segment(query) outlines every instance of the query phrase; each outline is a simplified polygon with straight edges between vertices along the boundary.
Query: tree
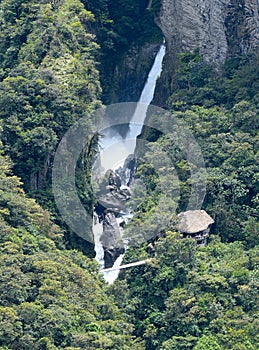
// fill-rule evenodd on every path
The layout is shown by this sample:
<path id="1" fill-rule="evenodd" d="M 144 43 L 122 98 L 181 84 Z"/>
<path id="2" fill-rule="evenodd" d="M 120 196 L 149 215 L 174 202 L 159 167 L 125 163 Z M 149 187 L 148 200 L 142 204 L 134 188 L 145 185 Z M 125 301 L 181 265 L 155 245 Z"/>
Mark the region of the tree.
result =
<path id="1" fill-rule="evenodd" d="M 203 335 L 198 341 L 194 348 L 194 350 L 222 350 L 223 348 L 219 345 L 215 336 L 211 335 Z"/>

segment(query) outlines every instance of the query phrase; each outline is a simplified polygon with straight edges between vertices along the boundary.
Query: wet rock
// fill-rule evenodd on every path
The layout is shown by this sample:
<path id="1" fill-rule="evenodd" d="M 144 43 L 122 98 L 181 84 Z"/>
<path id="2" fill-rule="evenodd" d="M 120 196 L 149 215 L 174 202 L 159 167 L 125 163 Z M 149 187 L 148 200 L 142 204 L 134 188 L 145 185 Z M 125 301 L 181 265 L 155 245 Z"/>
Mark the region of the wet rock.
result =
<path id="1" fill-rule="evenodd" d="M 120 177 L 118 174 L 111 170 L 106 173 L 106 177 L 108 180 L 108 185 L 102 187 L 98 194 L 98 205 L 96 206 L 96 210 L 101 216 L 101 212 L 106 210 L 106 209 L 113 212 L 118 213 L 124 214 L 128 212 L 126 205 L 126 201 L 130 198 L 130 192 L 128 187 L 123 185 Z"/>
<path id="2" fill-rule="evenodd" d="M 98 201 L 101 206 L 105 209 L 118 213 L 127 213 L 127 208 L 125 204 L 125 203 L 128 199 L 128 197 L 126 193 L 122 190 L 119 191 L 112 189 L 109 190 L 111 191 L 101 196 L 99 196 Z"/>
<path id="3" fill-rule="evenodd" d="M 133 181 L 134 175 L 136 168 L 136 159 L 134 155 L 132 154 L 126 158 L 126 159 L 123 166 L 116 170 L 116 173 L 120 176 L 121 180 L 124 185 L 129 186 L 131 185 Z"/>
<path id="4" fill-rule="evenodd" d="M 104 218 L 103 225 L 103 232 L 100 238 L 100 240 L 104 250 L 104 254 L 105 268 L 112 267 L 115 261 L 120 255 L 124 253 L 123 243 L 121 239 L 121 235 L 119 225 L 113 212 L 107 211 Z"/>
<path id="5" fill-rule="evenodd" d="M 109 172 L 108 183 L 109 181 L 109 186 L 114 186 L 115 188 L 115 189 L 119 190 L 121 186 L 121 180 L 120 178 L 114 171 L 110 170 Z"/>
<path id="6" fill-rule="evenodd" d="M 104 88 L 106 90 L 103 97 L 106 104 L 122 102 L 136 102 L 139 100 L 140 94 L 145 84 L 148 75 L 160 46 L 160 43 L 162 39 L 162 34 L 160 39 L 158 39 L 157 43 L 134 44 L 129 49 L 116 63 L 112 72 L 110 79 L 109 89 Z"/>
<path id="7" fill-rule="evenodd" d="M 108 170 L 103 180 L 100 185 L 100 190 L 98 194 L 98 202 L 95 208 L 95 212 L 98 219 L 103 226 L 103 232 L 100 238 L 100 241 L 104 250 L 104 256 L 105 268 L 112 267 L 116 259 L 125 252 L 124 245 L 121 238 L 121 228 L 126 224 L 125 214 L 128 214 L 129 210 L 126 206 L 126 202 L 131 198 L 129 187 L 122 185 L 122 181 L 118 173 L 112 170 Z"/>

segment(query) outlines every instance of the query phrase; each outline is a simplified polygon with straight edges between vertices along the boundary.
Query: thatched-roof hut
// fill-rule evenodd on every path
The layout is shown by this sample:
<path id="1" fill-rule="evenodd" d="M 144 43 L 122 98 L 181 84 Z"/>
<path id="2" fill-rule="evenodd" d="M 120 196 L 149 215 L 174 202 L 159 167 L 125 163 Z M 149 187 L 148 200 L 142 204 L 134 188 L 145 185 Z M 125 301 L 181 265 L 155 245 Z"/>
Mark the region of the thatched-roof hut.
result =
<path id="1" fill-rule="evenodd" d="M 182 212 L 177 215 L 178 219 L 177 230 L 183 233 L 183 237 L 192 237 L 196 239 L 199 244 L 206 244 L 209 234 L 210 228 L 214 221 L 204 210 L 190 210 L 188 211 Z"/>

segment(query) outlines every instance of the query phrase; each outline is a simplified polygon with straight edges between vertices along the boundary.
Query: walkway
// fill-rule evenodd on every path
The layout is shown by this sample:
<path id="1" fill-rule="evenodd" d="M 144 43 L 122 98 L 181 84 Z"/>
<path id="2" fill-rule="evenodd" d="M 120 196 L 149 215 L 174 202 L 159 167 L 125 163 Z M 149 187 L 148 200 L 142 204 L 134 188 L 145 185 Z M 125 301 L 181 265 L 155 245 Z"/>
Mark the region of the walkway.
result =
<path id="1" fill-rule="evenodd" d="M 101 269 L 101 272 L 108 272 L 118 270 L 125 269 L 131 267 L 142 265 L 147 263 L 151 261 L 152 260 L 154 259 L 150 258 L 145 260 L 144 260 L 131 263 L 123 265 L 117 267 L 113 267 L 105 269 Z"/>

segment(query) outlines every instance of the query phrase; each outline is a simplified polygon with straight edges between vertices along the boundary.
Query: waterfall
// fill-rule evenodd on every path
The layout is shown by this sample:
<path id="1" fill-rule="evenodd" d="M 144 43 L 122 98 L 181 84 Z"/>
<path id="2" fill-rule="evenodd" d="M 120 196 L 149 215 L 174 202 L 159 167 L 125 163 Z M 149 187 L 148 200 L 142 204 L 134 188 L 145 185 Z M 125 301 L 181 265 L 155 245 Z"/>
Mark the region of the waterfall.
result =
<path id="1" fill-rule="evenodd" d="M 127 138 L 133 140 L 132 149 L 132 153 L 134 153 L 136 142 L 136 138 L 141 132 L 145 119 L 147 110 L 149 105 L 153 99 L 157 80 L 161 74 L 162 70 L 162 64 L 165 53 L 165 46 L 163 42 L 156 56 L 152 67 L 150 71 L 146 82 L 142 92 L 135 112 L 131 120 L 130 128 L 130 132 L 128 133 Z"/>
<path id="2" fill-rule="evenodd" d="M 101 142 L 102 151 L 100 153 L 100 164 L 104 171 L 110 169 L 115 170 L 121 166 L 129 155 L 133 154 L 136 146 L 136 139 L 138 135 L 140 135 L 145 119 L 147 110 L 149 105 L 153 99 L 157 80 L 162 72 L 162 64 L 166 48 L 163 42 L 157 54 L 140 97 L 137 107 L 130 121 L 129 129 L 125 137 L 122 136 L 109 130 L 105 132 Z M 99 222 L 96 213 L 94 219 L 93 229 L 95 240 L 95 244 L 96 258 L 99 262 L 102 269 L 104 265 L 104 252 L 100 240 L 103 230 L 103 224 Z M 112 283 L 118 276 L 119 270 L 116 271 L 104 272 L 104 278 L 108 283 Z M 116 267 L 120 266 L 124 255 L 122 253 L 116 260 L 113 266 Z M 128 219 L 129 215 L 124 215 L 124 221 Z"/>

